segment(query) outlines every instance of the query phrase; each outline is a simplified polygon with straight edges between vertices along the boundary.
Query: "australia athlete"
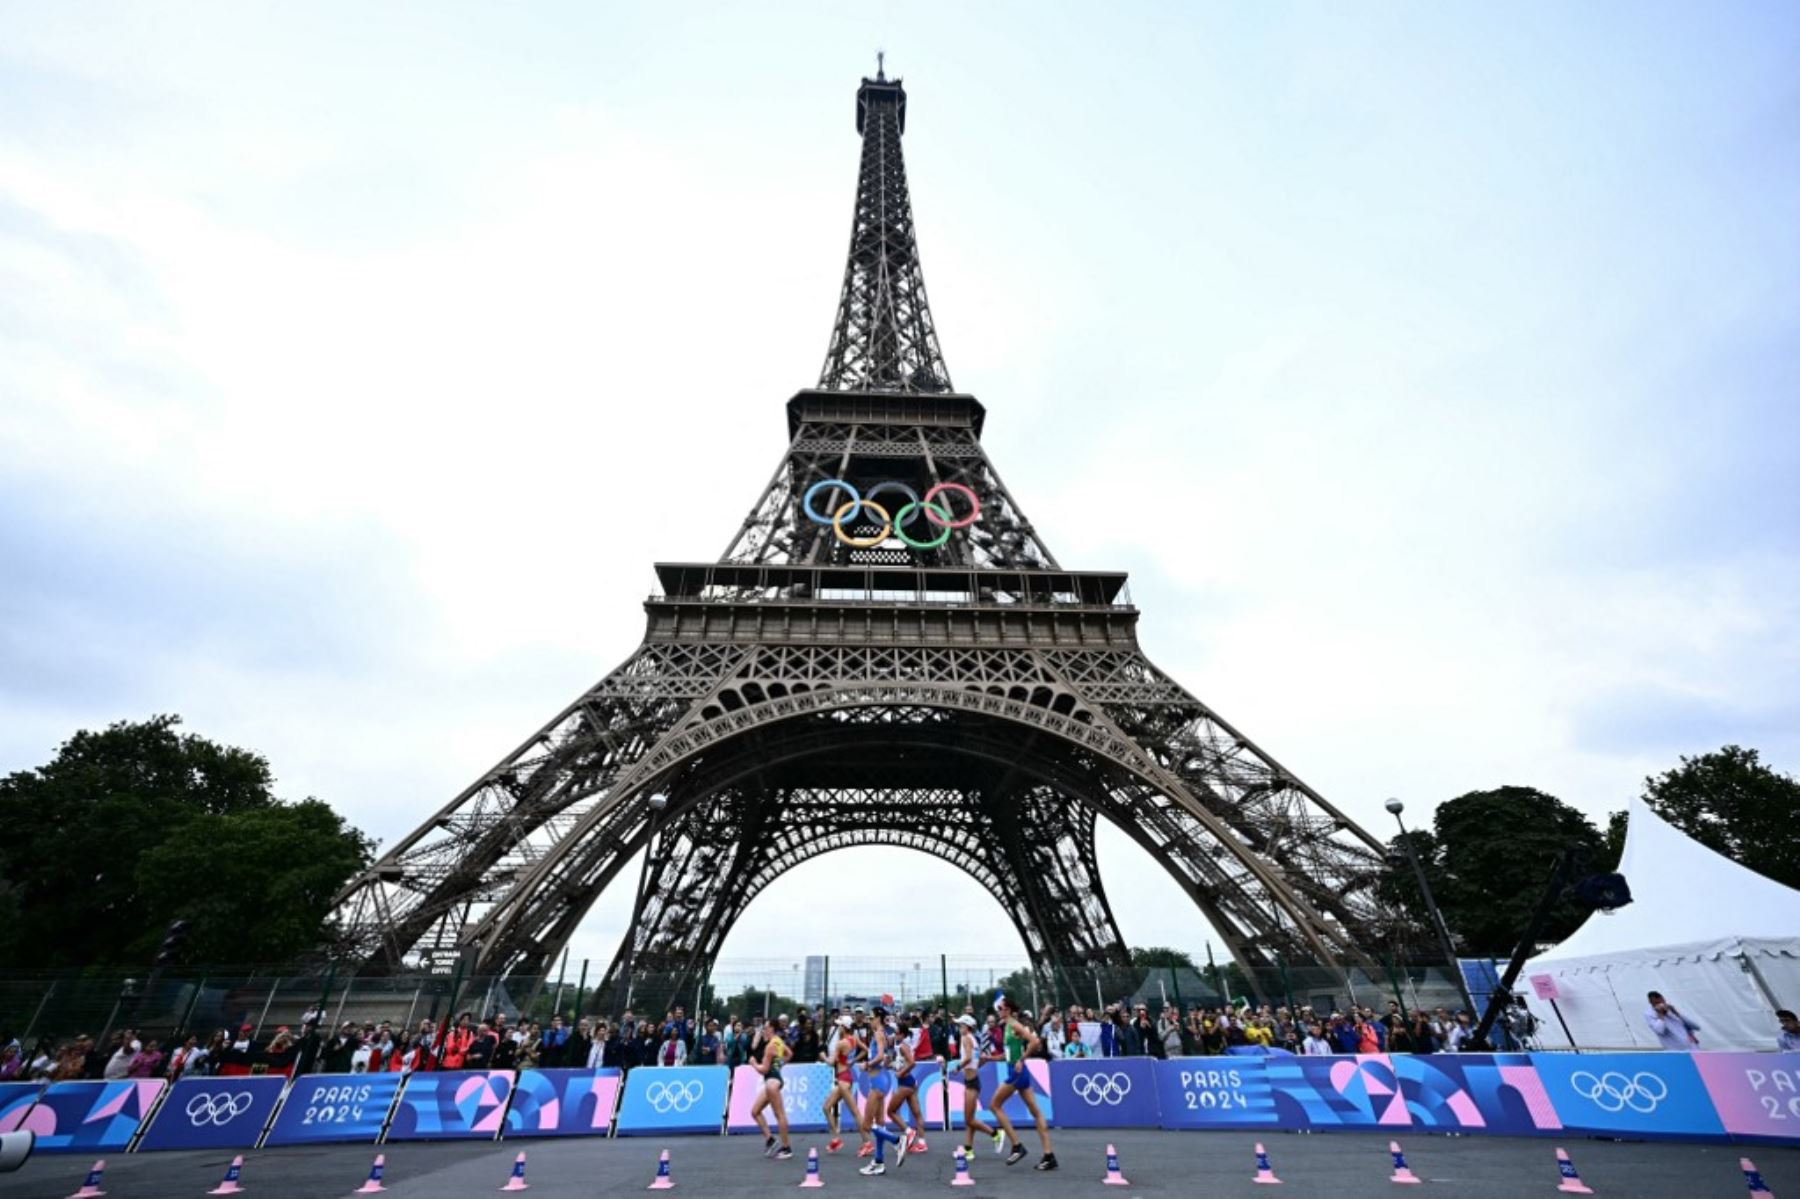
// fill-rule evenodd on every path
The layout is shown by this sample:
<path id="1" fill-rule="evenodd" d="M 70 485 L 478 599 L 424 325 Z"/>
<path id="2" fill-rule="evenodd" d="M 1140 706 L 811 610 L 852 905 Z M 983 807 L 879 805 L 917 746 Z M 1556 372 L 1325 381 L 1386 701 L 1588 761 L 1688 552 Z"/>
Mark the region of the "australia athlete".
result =
<path id="1" fill-rule="evenodd" d="M 765 1155 L 784 1160 L 792 1157 L 788 1118 L 785 1108 L 781 1067 L 788 1054 L 788 1048 L 782 1034 L 785 1030 L 786 1016 L 778 1016 L 770 1033 L 762 1044 L 762 1054 L 750 1064 L 765 1078 L 751 1108 L 751 1116 L 765 1137 Z M 771 1134 L 764 1113 L 767 1108 L 773 1108 L 779 1133 L 779 1149 L 776 1136 Z"/>
<path id="2" fill-rule="evenodd" d="M 1004 1104 L 1016 1093 L 1033 1116 L 1044 1155 L 1033 1169 L 1047 1172 L 1058 1168 L 1045 1119 L 1036 1101 L 1033 1081 L 1026 1068 L 1025 1059 L 1028 1053 L 1036 1051 L 1040 1043 L 1035 1029 L 1023 1018 L 1016 1002 L 1009 996 L 1001 995 L 994 1004 L 1001 1017 L 1005 1058 L 1003 1081 L 994 1094 L 991 1105 L 996 1118 L 1012 1146 L 1005 1163 L 1010 1166 L 1027 1157 L 1027 1152 L 1004 1108 Z"/>

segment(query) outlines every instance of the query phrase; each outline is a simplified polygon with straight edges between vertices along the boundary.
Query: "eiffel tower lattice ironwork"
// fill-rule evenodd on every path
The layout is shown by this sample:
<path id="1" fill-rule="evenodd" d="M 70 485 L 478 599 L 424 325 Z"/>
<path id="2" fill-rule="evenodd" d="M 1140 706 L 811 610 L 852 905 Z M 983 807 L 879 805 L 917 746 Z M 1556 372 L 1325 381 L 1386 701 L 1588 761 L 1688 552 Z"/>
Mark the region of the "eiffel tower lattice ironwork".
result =
<path id="1" fill-rule="evenodd" d="M 718 562 L 660 564 L 639 650 L 350 883 L 338 904 L 341 947 L 373 970 L 462 965 L 486 974 L 543 974 L 603 889 L 644 852 L 637 914 L 597 994 L 605 998 L 651 972 L 672 983 L 704 977 L 734 922 L 773 879 L 820 854 L 866 844 L 909 847 L 961 867 L 1001 903 L 1039 971 L 1129 964 L 1095 861 L 1095 828 L 1102 816 L 1124 831 L 1177 881 L 1240 962 L 1254 966 L 1293 960 L 1373 969 L 1369 949 L 1386 928 L 1372 890 L 1382 862 L 1380 843 L 1146 659 L 1123 574 L 1062 569 L 1002 482 L 982 448 L 984 406 L 951 388 L 925 299 L 901 155 L 906 92 L 879 70 L 856 94 L 862 156 L 849 263 L 821 384 L 787 402 L 788 451 Z"/>

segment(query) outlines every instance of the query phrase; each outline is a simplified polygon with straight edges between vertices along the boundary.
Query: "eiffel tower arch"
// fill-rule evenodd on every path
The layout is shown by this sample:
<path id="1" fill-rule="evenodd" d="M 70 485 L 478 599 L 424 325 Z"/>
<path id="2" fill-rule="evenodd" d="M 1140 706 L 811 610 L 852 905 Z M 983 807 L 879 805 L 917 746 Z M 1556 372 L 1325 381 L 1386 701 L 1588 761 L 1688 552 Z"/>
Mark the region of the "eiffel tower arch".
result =
<path id="1" fill-rule="evenodd" d="M 1254 967 L 1284 960 L 1373 969 L 1368 950 L 1385 926 L 1373 896 L 1381 845 L 1275 759 L 1155 667 L 1141 649 L 1125 574 L 1063 568 L 1006 487 L 982 446 L 985 407 L 952 387 L 926 298 L 902 155 L 907 93 L 880 70 L 857 90 L 860 169 L 846 271 L 820 383 L 787 401 L 788 450 L 716 562 L 659 563 L 643 641 L 636 652 L 350 883 L 338 902 L 344 949 L 374 971 L 462 964 L 482 974 L 543 974 L 601 893 L 642 853 L 641 906 L 599 990 L 614 997 L 647 973 L 676 982 L 704 977 L 735 921 L 764 888 L 791 868 L 833 850 L 870 845 L 903 846 L 948 861 L 982 884 L 1012 920 L 1037 969 L 1048 974 L 1129 963 L 1094 857 L 1097 821 L 1120 828 L 1174 878 L 1241 963 Z"/>

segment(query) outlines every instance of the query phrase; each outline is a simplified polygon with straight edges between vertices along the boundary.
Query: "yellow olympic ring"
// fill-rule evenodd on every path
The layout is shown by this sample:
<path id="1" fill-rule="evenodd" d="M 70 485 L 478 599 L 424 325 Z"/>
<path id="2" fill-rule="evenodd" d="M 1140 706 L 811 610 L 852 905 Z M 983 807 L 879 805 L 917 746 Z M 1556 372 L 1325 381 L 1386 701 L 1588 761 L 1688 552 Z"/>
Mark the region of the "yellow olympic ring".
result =
<path id="1" fill-rule="evenodd" d="M 849 501 L 836 510 L 831 523 L 837 538 L 844 544 L 853 548 L 872 548 L 880 545 L 890 537 L 893 531 L 892 517 L 882 506 L 870 500 L 860 500 L 860 507 L 871 509 L 880 516 L 883 526 L 880 532 L 867 539 L 856 539 L 845 534 L 841 522 L 846 515 L 859 507 L 859 501 Z"/>

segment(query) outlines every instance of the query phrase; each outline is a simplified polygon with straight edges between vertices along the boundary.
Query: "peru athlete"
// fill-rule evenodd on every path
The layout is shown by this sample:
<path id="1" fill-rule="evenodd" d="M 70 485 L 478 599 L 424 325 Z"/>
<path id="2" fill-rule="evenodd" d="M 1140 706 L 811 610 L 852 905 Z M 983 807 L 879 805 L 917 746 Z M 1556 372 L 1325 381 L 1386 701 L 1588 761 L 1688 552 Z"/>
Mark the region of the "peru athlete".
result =
<path id="1" fill-rule="evenodd" d="M 827 1148 L 828 1153 L 836 1153 L 842 1146 L 840 1109 L 847 1104 L 852 1122 L 856 1124 L 865 1144 L 869 1143 L 868 1135 L 861 1132 L 861 1118 L 858 1107 L 853 1069 L 861 1047 L 850 1016 L 845 1015 L 838 1018 L 838 1033 L 827 1056 L 831 1071 L 832 1085 L 824 1104 L 824 1112 L 831 1135 Z"/>

